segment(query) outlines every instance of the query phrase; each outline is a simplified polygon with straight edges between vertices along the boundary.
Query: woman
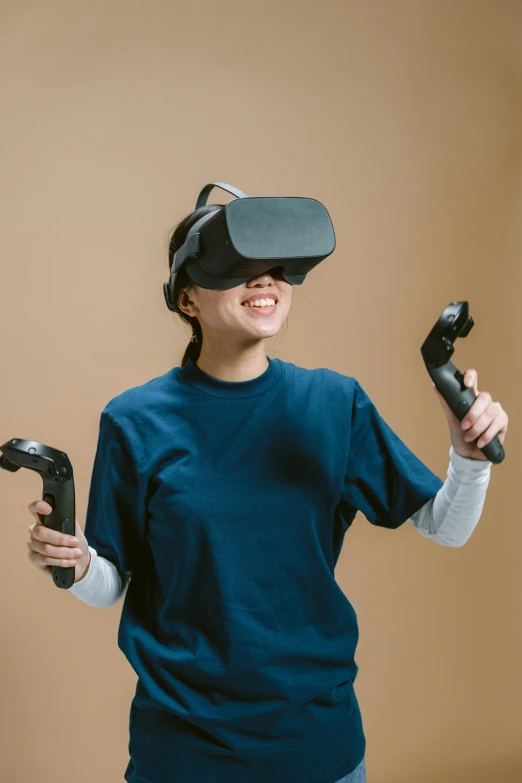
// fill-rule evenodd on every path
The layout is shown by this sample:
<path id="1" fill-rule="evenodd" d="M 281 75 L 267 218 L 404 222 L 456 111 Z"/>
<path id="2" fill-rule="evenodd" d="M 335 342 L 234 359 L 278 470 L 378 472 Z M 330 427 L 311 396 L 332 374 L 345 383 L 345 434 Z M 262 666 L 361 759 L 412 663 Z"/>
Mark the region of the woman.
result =
<path id="1" fill-rule="evenodd" d="M 424 536 L 455 547 L 468 537 L 477 520 L 460 512 L 458 521 L 448 511 L 466 462 L 477 473 L 491 465 L 450 454 L 454 469 L 444 485 L 406 446 L 384 421 L 357 379 L 323 368 L 308 370 L 266 355 L 264 340 L 277 334 L 289 314 L 293 289 L 276 268 L 232 289 L 210 290 L 193 285 L 183 266 L 176 280 L 175 299 L 193 334 L 179 367 L 114 397 L 102 411 L 84 532 L 75 524 L 80 553 L 72 594 L 93 606 L 111 606 L 125 593 L 117 643 L 139 677 L 130 713 L 130 759 L 124 776 L 127 783 L 365 783 L 365 737 L 354 685 L 358 669 L 354 659 L 359 633 L 355 611 L 335 581 L 334 570 L 347 531 L 359 509 L 373 525 L 393 529 L 410 520 Z M 47 569 L 74 556 L 71 540 L 36 523 L 32 533 L 34 565 Z M 195 219 L 224 205 L 207 205 L 186 216 L 174 230 L 169 247 L 169 265 Z M 37 500 L 30 508 L 39 521 L 49 507 Z M 55 558 L 43 556 L 43 541 L 52 541 Z M 463 490 L 473 492 L 472 478 Z"/>

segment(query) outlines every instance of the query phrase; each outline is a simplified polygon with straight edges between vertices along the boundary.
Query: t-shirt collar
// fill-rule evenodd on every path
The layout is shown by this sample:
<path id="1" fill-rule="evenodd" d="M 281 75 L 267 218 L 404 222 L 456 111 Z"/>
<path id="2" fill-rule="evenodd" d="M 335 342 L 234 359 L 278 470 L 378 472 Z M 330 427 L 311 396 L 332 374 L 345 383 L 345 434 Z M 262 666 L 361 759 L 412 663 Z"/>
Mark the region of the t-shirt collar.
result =
<path id="1" fill-rule="evenodd" d="M 203 392 L 216 396 L 233 398 L 246 397 L 252 397 L 266 392 L 278 383 L 282 375 L 282 361 L 266 356 L 270 366 L 260 375 L 247 381 L 232 382 L 216 378 L 201 370 L 192 358 L 188 359 L 184 366 L 175 368 L 180 379 Z"/>

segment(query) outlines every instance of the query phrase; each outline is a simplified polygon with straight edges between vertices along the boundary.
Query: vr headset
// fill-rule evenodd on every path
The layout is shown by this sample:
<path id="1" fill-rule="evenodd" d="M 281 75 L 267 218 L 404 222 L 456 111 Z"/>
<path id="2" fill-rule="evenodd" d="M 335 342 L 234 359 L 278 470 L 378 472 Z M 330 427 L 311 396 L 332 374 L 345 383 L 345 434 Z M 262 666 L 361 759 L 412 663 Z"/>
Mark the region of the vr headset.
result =
<path id="1" fill-rule="evenodd" d="M 249 197 L 243 192 L 225 183 L 206 184 L 197 198 L 196 209 L 205 205 L 210 191 L 216 186 L 236 196 L 234 200 L 197 220 L 187 233 L 184 243 L 175 253 L 172 264 L 170 278 L 163 286 L 167 307 L 174 312 L 180 312 L 174 299 L 175 279 L 181 267 L 185 265 L 188 277 L 201 288 L 222 290 L 235 287 L 271 270 L 280 269 L 283 279 L 294 285 L 302 285 L 309 271 L 335 250 L 335 236 L 332 221 L 326 208 L 316 199 L 301 197 Z"/>

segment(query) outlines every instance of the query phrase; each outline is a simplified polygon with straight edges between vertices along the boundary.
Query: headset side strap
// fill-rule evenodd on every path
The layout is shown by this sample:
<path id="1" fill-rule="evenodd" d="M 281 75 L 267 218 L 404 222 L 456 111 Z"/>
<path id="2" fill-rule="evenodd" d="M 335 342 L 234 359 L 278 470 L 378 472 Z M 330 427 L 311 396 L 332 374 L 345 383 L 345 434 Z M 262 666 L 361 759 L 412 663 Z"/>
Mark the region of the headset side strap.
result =
<path id="1" fill-rule="evenodd" d="M 184 264 L 186 259 L 191 255 L 199 253 L 200 249 L 200 234 L 197 232 L 187 237 L 186 241 L 183 244 L 176 252 L 173 259 L 171 270 L 177 272 L 182 265 Z"/>

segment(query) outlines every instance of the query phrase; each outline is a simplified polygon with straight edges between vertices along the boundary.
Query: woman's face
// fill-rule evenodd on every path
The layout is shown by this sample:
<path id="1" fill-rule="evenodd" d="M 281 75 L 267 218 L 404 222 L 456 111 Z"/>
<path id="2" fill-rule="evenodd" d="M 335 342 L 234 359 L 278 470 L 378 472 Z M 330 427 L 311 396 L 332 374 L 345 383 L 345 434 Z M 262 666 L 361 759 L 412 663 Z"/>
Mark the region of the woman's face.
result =
<path id="1" fill-rule="evenodd" d="M 231 288 L 222 290 L 202 288 L 196 285 L 189 291 L 182 291 L 179 298 L 179 308 L 192 317 L 197 317 L 204 333 L 210 331 L 217 336 L 225 333 L 245 338 L 266 338 L 276 335 L 287 318 L 291 306 L 293 285 L 283 279 L 279 269 L 274 269 L 247 282 Z M 262 307 L 247 305 L 246 300 L 259 300 L 274 299 L 276 304 L 269 307 Z"/>

